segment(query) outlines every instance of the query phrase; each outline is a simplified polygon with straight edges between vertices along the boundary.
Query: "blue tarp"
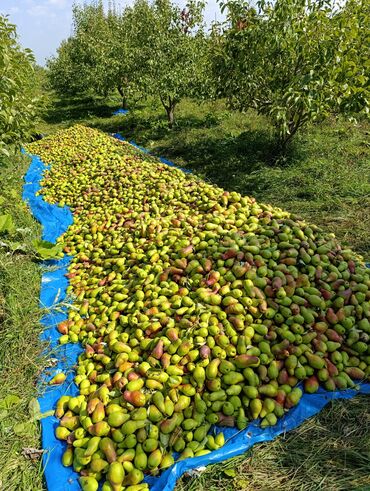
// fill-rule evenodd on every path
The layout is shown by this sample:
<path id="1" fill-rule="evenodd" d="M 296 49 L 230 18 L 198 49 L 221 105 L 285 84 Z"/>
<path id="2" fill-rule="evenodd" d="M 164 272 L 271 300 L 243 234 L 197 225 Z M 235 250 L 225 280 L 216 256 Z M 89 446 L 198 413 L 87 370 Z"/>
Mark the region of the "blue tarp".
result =
<path id="1" fill-rule="evenodd" d="M 232 428 L 215 428 L 216 432 L 224 431 L 227 442 L 222 448 L 204 456 L 184 460 L 175 464 L 159 477 L 147 477 L 151 491 L 172 491 L 178 478 L 186 471 L 228 459 L 244 453 L 256 443 L 271 440 L 281 434 L 296 428 L 306 420 L 321 411 L 323 407 L 333 399 L 349 399 L 358 394 L 370 394 L 370 384 L 361 384 L 357 390 L 329 392 L 321 389 L 315 394 L 304 394 L 299 405 L 293 408 L 273 427 L 261 429 L 255 421 L 241 432 Z M 78 390 L 73 381 L 74 374 L 73 367 L 82 348 L 76 344 L 58 345 L 59 333 L 56 328 L 57 324 L 67 318 L 66 311 L 66 289 L 69 282 L 65 276 L 70 259 L 66 257 L 58 261 L 48 261 L 44 266 L 54 266 L 42 275 L 40 299 L 41 306 L 49 309 L 49 313 L 42 318 L 41 322 L 45 327 L 41 337 L 49 342 L 58 363 L 42 377 L 48 380 L 58 372 L 67 373 L 67 380 L 61 386 L 49 386 L 39 398 L 41 411 L 45 412 L 55 408 L 56 401 L 63 395 L 77 395 Z M 56 205 L 51 205 L 43 201 L 42 196 L 35 196 L 40 187 L 39 182 L 46 167 L 38 157 L 32 156 L 31 164 L 25 178 L 23 198 L 29 205 L 33 214 L 43 226 L 42 238 L 54 242 L 73 223 L 73 216 L 67 207 L 60 208 Z M 49 491 L 78 491 L 80 487 L 77 480 L 78 476 L 71 467 L 65 468 L 60 461 L 65 449 L 65 444 L 55 438 L 54 432 L 59 420 L 52 415 L 41 420 L 42 430 L 42 445 L 45 450 L 43 458 L 46 484 Z M 174 166 L 172 162 L 161 159 L 164 163 Z M 117 133 L 116 137 L 124 138 Z"/>
<path id="2" fill-rule="evenodd" d="M 191 170 L 179 167 L 173 162 L 165 158 L 161 157 L 157 157 L 161 162 L 169 166 L 174 167 L 181 170 L 182 171 L 187 174 L 191 173 Z M 128 143 L 135 147 L 141 151 L 147 154 L 150 154 L 150 150 L 138 145 L 134 140 L 130 140 Z M 114 133 L 113 136 L 118 139 L 122 141 L 126 141 L 126 139 L 119 133 Z"/>
<path id="3" fill-rule="evenodd" d="M 49 343 L 52 356 L 57 360 L 57 364 L 46 372 L 42 378 L 42 382 L 49 380 L 57 373 L 62 372 L 67 374 L 66 381 L 59 386 L 47 386 L 46 391 L 43 383 L 43 394 L 38 398 L 42 414 L 43 413 L 54 409 L 57 401 L 63 394 L 78 395 L 78 390 L 73 381 L 74 376 L 72 368 L 82 350 L 80 345 L 71 343 L 61 346 L 57 343 L 60 335 L 56 328 L 57 324 L 67 318 L 66 309 L 66 289 L 68 285 L 66 274 L 70 258 L 67 256 L 57 261 L 48 261 L 44 263 L 45 268 L 50 270 L 43 273 L 41 281 L 40 302 L 41 307 L 47 309 L 48 313 L 42 317 L 41 323 L 45 328 L 40 338 Z M 41 196 L 35 196 L 40 187 L 39 183 L 43 172 L 47 166 L 36 156 L 32 156 L 31 164 L 24 178 L 23 200 L 28 203 L 34 216 L 42 225 L 42 239 L 53 242 L 64 233 L 73 222 L 73 216 L 68 207 L 60 207 L 46 203 Z M 47 486 L 50 491 L 78 490 L 80 487 L 77 481 L 78 475 L 70 468 L 65 468 L 61 463 L 61 458 L 65 450 L 65 444 L 55 438 L 54 432 L 59 420 L 52 415 L 41 420 L 42 430 L 42 446 L 46 451 L 43 456 L 43 461 Z"/>
<path id="4" fill-rule="evenodd" d="M 119 109 L 113 112 L 113 115 L 126 115 L 129 111 L 130 110 L 122 109 L 123 108 Z"/>

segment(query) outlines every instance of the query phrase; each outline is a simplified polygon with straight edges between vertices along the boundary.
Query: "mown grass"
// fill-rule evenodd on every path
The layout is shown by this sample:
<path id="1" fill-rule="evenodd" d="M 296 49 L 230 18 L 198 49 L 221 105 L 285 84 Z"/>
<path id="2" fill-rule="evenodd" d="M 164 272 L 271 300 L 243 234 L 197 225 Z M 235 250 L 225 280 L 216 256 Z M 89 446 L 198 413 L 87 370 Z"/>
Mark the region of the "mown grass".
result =
<path id="1" fill-rule="evenodd" d="M 173 131 L 168 130 L 162 107 L 153 102 L 138 103 L 127 116 L 112 116 L 113 110 L 119 107 L 118 99 L 105 100 L 85 99 L 53 100 L 38 130 L 43 133 L 50 133 L 78 122 L 109 132 L 120 132 L 126 137 L 148 148 L 155 154 L 171 159 L 183 167 L 187 166 L 208 180 L 228 189 L 255 196 L 259 200 L 272 203 L 294 212 L 336 234 L 340 240 L 369 259 L 370 255 L 369 217 L 370 213 L 370 123 L 362 121 L 355 125 L 339 118 L 309 127 L 298 136 L 285 159 L 276 160 L 272 128 L 265 119 L 252 113 L 244 114 L 228 110 L 222 101 L 200 105 L 191 101 L 184 101 L 178 108 L 176 125 Z M 196 478 L 182 477 L 177 486 L 177 491 L 281 491 L 370 491 L 370 427 L 369 400 L 365 397 L 358 397 L 352 400 L 333 402 L 319 414 L 295 430 L 271 442 L 257 445 L 245 455 L 218 465 L 210 466 Z M 234 470 L 235 477 L 228 476 L 225 470 Z"/>
<path id="2" fill-rule="evenodd" d="M 41 346 L 39 339 L 40 327 L 38 323 L 40 316 L 38 302 L 40 279 L 40 271 L 32 252 L 32 241 L 40 236 L 39 226 L 33 219 L 21 199 L 22 185 L 22 177 L 29 164 L 28 158 L 14 157 L 6 161 L 0 161 L 0 215 L 11 214 L 16 230 L 10 235 L 0 235 L 0 422 L 0 489 L 6 491 L 20 490 L 29 491 L 43 490 L 42 469 L 40 459 L 31 459 L 23 455 L 24 448 L 40 448 L 40 431 L 38 421 L 33 417 L 35 413 L 36 381 L 42 367 Z"/>

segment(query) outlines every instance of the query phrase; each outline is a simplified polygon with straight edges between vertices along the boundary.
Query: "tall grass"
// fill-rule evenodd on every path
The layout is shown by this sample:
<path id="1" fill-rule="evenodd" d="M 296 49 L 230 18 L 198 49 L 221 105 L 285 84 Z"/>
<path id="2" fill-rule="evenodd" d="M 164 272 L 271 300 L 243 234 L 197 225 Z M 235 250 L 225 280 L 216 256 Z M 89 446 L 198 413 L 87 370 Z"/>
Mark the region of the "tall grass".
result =
<path id="1" fill-rule="evenodd" d="M 37 392 L 35 387 L 36 381 L 44 362 L 40 355 L 41 351 L 38 301 L 40 280 L 40 268 L 33 259 L 32 241 L 39 236 L 39 228 L 21 199 L 22 185 L 22 177 L 29 164 L 27 158 L 15 157 L 0 163 L 0 214 L 11 214 L 16 230 L 10 235 L 0 235 L 0 423 L 0 489 L 6 491 L 37 491 L 43 489 L 42 472 L 40 459 L 33 460 L 23 454 L 26 448 L 40 448 L 40 431 L 38 421 L 33 418 Z"/>

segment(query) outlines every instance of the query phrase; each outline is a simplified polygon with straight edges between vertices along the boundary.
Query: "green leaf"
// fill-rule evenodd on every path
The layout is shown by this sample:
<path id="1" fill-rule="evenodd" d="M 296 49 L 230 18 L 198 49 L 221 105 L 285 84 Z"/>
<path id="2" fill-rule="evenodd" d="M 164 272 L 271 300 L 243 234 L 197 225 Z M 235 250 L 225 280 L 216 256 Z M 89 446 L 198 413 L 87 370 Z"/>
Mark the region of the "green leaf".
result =
<path id="1" fill-rule="evenodd" d="M 7 215 L 0 215 L 0 234 L 5 233 L 11 233 L 13 232 L 15 228 L 13 222 L 12 216 L 9 214 L 5 214 Z"/>
<path id="2" fill-rule="evenodd" d="M 1 153 L 2 153 L 7 157 L 11 156 L 10 155 L 9 150 L 8 152 L 7 148 L 3 147 L 1 148 L 0 149 Z"/>
<path id="3" fill-rule="evenodd" d="M 35 418 L 35 419 L 40 420 L 50 416 L 52 416 L 56 413 L 55 412 L 54 410 L 50 410 L 43 413 L 38 414 Z"/>
<path id="4" fill-rule="evenodd" d="M 50 259 L 54 259 L 60 256 L 63 246 L 62 244 L 54 244 L 50 242 L 41 240 L 34 240 L 33 244 L 35 251 L 40 258 L 44 260 Z"/>
<path id="5" fill-rule="evenodd" d="M 0 241 L 0 248 L 13 253 L 26 253 L 28 252 L 28 248 L 26 244 L 17 242 L 9 241 L 3 242 L 5 241 Z"/>
<path id="6" fill-rule="evenodd" d="M 34 430 L 34 423 L 30 421 L 26 421 L 28 422 L 20 423 L 16 423 L 13 428 L 14 433 L 18 436 L 27 436 L 32 434 Z"/>
<path id="7" fill-rule="evenodd" d="M 2 399 L 0 399 L 0 409 L 9 409 L 13 406 L 17 405 L 21 402 L 21 398 L 19 396 L 10 394 L 9 395 Z"/>
<path id="8" fill-rule="evenodd" d="M 37 421 L 47 417 L 50 416 L 54 415 L 55 411 L 54 410 L 50 410 L 43 413 L 41 413 L 41 411 L 39 403 L 37 399 L 36 398 L 32 398 L 29 404 L 28 408 L 30 416 L 31 421 Z"/>
<path id="9" fill-rule="evenodd" d="M 40 411 L 40 406 L 38 401 L 36 398 L 32 398 L 29 403 L 28 408 L 31 418 L 34 418 L 40 414 L 41 410 Z"/>
<path id="10" fill-rule="evenodd" d="M 226 476 L 234 478 L 235 476 L 236 478 L 236 470 L 234 469 L 225 469 L 223 472 Z"/>
<path id="11" fill-rule="evenodd" d="M 25 243 L 15 242 L 10 242 L 9 244 L 9 248 L 13 253 L 16 252 L 21 252 L 26 253 L 28 252 L 28 248 L 26 244 Z"/>
<path id="12" fill-rule="evenodd" d="M 17 190 L 13 188 L 11 188 L 9 193 L 10 195 L 13 199 L 17 199 L 19 198 L 19 194 Z"/>

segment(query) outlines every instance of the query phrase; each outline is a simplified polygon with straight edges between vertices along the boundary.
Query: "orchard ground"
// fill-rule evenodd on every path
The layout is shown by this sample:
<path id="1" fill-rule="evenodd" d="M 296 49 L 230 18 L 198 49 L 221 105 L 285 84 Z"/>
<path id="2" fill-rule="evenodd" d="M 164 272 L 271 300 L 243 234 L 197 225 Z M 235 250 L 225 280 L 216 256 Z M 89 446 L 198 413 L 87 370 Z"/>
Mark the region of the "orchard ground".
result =
<path id="1" fill-rule="evenodd" d="M 284 159 L 276 160 L 272 130 L 265 119 L 251 112 L 244 114 L 228 109 L 222 101 L 202 104 L 188 100 L 177 107 L 177 123 L 173 130 L 168 130 L 163 107 L 151 101 L 137 103 L 126 116 L 111 116 L 119 104 L 117 99 L 104 100 L 85 98 L 67 100 L 51 99 L 37 130 L 45 135 L 78 122 L 109 132 L 121 132 L 124 136 L 149 149 L 153 154 L 165 157 L 226 189 L 254 196 L 260 201 L 268 202 L 294 212 L 336 234 L 342 243 L 351 247 L 370 260 L 369 216 L 370 212 L 370 162 L 369 122 L 361 121 L 355 123 L 333 118 L 324 123 L 313 125 L 298 136 Z M 323 411 L 296 430 L 269 443 L 257 445 L 244 456 L 208 468 L 196 478 L 182 477 L 177 486 L 177 491 L 219 491 L 262 491 L 286 489 L 290 491 L 338 490 L 370 490 L 370 419 L 368 397 L 357 397 L 352 400 L 332 403 Z M 33 413 L 34 385 L 40 370 L 46 363 L 40 356 L 37 298 L 39 279 L 38 269 L 26 247 L 26 252 L 0 253 L 0 318 L 2 322 L 1 361 L 7 378 L 2 385 L 0 406 L 9 393 L 21 398 L 13 400 L 13 410 L 0 409 L 0 433 L 3 441 L 0 449 L 3 465 L 0 471 L 0 490 L 43 490 L 40 463 L 22 456 L 22 448 L 40 445 L 37 421 L 26 425 Z M 28 165 L 24 158 L 7 163 L 12 171 L 1 176 L 2 213 L 13 213 L 21 230 L 17 240 L 28 245 L 39 233 L 39 228 L 20 202 L 21 176 Z"/>
<path id="2" fill-rule="evenodd" d="M 22 454 L 25 449 L 40 448 L 40 433 L 38 421 L 35 384 L 41 370 L 48 364 L 47 358 L 41 355 L 42 347 L 38 338 L 41 328 L 39 321 L 42 314 L 39 305 L 40 271 L 34 256 L 32 242 L 40 236 L 40 226 L 32 217 L 21 198 L 23 182 L 22 178 L 29 165 L 29 159 L 19 156 L 1 161 L 0 186 L 0 215 L 8 214 L 12 216 L 16 229 L 9 239 L 5 236 L 0 236 L 0 370 L 1 374 L 0 395 L 0 458 L 2 463 L 0 471 L 0 489 L 5 491 L 26 490 L 39 491 L 43 489 L 42 466 L 38 458 L 34 461 Z"/>

